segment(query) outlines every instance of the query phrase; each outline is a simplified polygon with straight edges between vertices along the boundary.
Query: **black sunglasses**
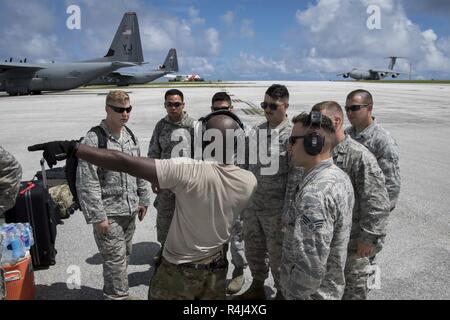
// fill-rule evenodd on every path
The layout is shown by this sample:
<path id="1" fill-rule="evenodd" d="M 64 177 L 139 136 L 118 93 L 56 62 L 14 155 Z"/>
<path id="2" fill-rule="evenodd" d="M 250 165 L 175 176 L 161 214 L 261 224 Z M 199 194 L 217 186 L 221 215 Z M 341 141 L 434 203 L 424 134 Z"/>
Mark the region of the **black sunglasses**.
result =
<path id="1" fill-rule="evenodd" d="M 128 114 L 131 113 L 132 110 L 132 106 L 130 106 L 127 108 L 116 107 L 114 106 L 109 105 L 107 106 L 113 110 L 113 111 L 117 113 L 122 114 L 124 111 L 128 113 Z"/>
<path id="2" fill-rule="evenodd" d="M 265 110 L 266 108 L 270 108 L 270 110 L 275 111 L 278 109 L 279 105 L 275 103 L 270 103 L 262 102 L 261 104 L 261 108 Z"/>
<path id="3" fill-rule="evenodd" d="M 360 110 L 362 108 L 370 106 L 368 105 L 370 104 L 365 104 L 363 105 L 357 105 L 345 106 L 345 109 L 347 113 L 351 111 L 352 112 L 356 112 Z"/>
<path id="4" fill-rule="evenodd" d="M 184 104 L 181 102 L 177 102 L 173 103 L 169 102 L 167 102 L 164 104 L 166 108 L 170 108 L 173 107 L 178 108 L 182 106 Z"/>
<path id="5" fill-rule="evenodd" d="M 288 142 L 289 140 L 289 144 L 292 145 L 294 145 L 295 144 L 297 140 L 302 139 L 303 139 L 307 136 L 290 136 Z"/>

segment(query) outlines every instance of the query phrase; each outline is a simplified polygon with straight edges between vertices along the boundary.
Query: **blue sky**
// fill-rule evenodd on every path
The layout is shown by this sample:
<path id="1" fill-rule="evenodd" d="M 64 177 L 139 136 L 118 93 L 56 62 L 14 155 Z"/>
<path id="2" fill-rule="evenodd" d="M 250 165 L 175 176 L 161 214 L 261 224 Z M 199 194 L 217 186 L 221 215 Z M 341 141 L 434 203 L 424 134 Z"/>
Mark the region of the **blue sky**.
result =
<path id="1" fill-rule="evenodd" d="M 392 55 L 406 56 L 412 61 L 414 78 L 450 79 L 450 0 L 323 0 L 297 1 L 227 0 L 223 1 L 203 0 L 70 0 L 62 1 L 40 0 L 0 0 L 0 58 L 16 57 L 38 62 L 54 60 L 59 61 L 83 60 L 103 56 L 107 51 L 124 11 L 136 11 L 139 19 L 145 59 L 151 63 L 145 68 L 156 68 L 162 61 L 170 47 L 177 47 L 182 74 L 197 73 L 209 79 L 241 80 L 337 80 L 336 73 L 348 71 L 353 67 L 372 67 L 385 68 L 388 62 L 382 58 Z M 67 30 L 66 25 L 66 7 L 73 4 L 81 8 L 81 30 Z M 369 30 L 365 24 L 370 15 L 366 12 L 368 5 L 376 5 L 380 8 L 381 30 Z M 405 60 L 398 63 L 398 70 L 409 71 L 409 63 Z"/>

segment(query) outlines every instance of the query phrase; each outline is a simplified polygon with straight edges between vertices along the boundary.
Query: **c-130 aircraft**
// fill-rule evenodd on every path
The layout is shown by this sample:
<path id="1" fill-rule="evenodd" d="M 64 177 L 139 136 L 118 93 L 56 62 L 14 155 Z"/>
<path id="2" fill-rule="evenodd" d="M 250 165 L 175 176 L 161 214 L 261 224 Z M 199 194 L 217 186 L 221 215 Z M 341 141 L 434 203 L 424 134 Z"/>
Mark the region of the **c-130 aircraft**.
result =
<path id="1" fill-rule="evenodd" d="M 8 62 L 0 63 L 0 91 L 6 91 L 10 96 L 35 94 L 40 94 L 44 91 L 59 91 L 70 90 L 81 86 L 103 75 L 105 75 L 124 67 L 132 67 L 143 63 L 143 55 L 138 23 L 137 16 L 134 12 L 124 13 L 123 18 L 107 54 L 102 58 L 86 61 L 67 63 L 46 63 L 30 64 L 25 61 L 21 63 Z"/>
<path id="2" fill-rule="evenodd" d="M 175 76 L 179 69 L 177 54 L 176 49 L 172 47 L 169 51 L 165 60 L 164 64 L 159 66 L 160 67 L 156 70 L 145 72 L 120 72 L 116 71 L 106 75 L 104 75 L 88 83 L 86 86 L 95 85 L 108 85 L 127 86 L 135 84 L 145 84 L 167 75 L 171 75 Z"/>

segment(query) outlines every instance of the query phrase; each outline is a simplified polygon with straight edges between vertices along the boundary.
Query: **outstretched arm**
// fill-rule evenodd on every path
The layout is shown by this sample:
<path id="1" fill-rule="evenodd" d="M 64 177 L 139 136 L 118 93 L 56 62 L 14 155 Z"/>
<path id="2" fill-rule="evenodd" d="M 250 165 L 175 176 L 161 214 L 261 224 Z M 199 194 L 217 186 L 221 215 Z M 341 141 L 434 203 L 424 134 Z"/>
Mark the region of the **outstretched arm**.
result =
<path id="1" fill-rule="evenodd" d="M 49 165 L 52 166 L 58 161 L 64 160 L 71 156 L 75 156 L 81 159 L 100 167 L 113 171 L 124 172 L 139 178 L 145 179 L 153 184 L 158 184 L 158 180 L 156 170 L 155 160 L 150 158 L 133 157 L 121 152 L 96 148 L 81 144 L 77 141 L 56 141 L 28 147 L 28 151 L 35 151 L 44 150 L 44 157 Z"/>

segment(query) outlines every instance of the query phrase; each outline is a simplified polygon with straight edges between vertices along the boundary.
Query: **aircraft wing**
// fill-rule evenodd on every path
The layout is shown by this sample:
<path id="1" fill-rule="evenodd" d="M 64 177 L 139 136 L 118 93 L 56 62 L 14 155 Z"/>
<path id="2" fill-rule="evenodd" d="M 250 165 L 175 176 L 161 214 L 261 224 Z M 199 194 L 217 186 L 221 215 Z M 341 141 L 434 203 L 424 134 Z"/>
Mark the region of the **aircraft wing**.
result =
<path id="1" fill-rule="evenodd" d="M 25 73 L 33 73 L 40 70 L 44 69 L 42 66 L 24 63 L 0 63 L 0 73 L 12 70 Z"/>
<path id="2" fill-rule="evenodd" d="M 113 72 L 108 75 L 109 76 L 115 78 L 127 79 L 131 79 L 135 77 L 134 76 L 130 74 L 126 74 L 118 72 Z"/>
<path id="3" fill-rule="evenodd" d="M 126 67 L 134 67 L 138 65 L 136 63 L 126 62 L 116 61 L 111 64 L 115 67 L 121 68 Z"/>
<path id="4" fill-rule="evenodd" d="M 374 70 L 376 69 L 371 69 L 370 72 L 377 73 L 394 74 L 407 74 L 409 73 L 399 72 L 398 72 L 394 70 L 387 69 L 383 70 L 384 69 L 380 69 Z"/>

